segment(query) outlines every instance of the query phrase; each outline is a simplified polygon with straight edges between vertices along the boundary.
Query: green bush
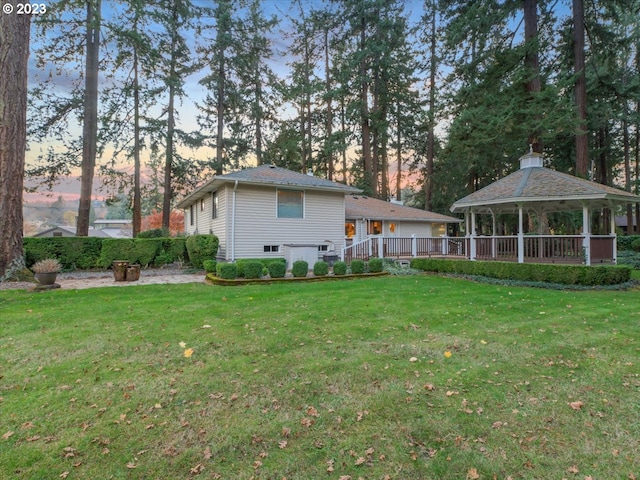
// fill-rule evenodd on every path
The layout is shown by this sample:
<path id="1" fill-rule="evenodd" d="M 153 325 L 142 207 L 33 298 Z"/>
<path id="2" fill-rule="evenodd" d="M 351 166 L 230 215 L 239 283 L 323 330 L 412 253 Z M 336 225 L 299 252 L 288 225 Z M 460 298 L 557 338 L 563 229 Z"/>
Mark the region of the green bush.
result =
<path id="1" fill-rule="evenodd" d="M 629 250 L 627 251 L 618 251 L 618 265 L 627 265 L 636 270 L 640 270 L 640 253 Z"/>
<path id="2" fill-rule="evenodd" d="M 163 240 L 158 238 L 137 238 L 134 240 L 136 255 L 135 262 L 145 267 L 153 263 L 157 256 L 162 250 Z"/>
<path id="3" fill-rule="evenodd" d="M 353 259 L 351 262 L 351 273 L 354 274 L 360 274 L 364 273 L 365 269 L 365 263 L 363 260 L 359 259 Z"/>
<path id="4" fill-rule="evenodd" d="M 308 273 L 309 268 L 308 267 L 308 263 L 302 260 L 298 260 L 293 262 L 292 271 L 292 275 L 295 277 L 306 277 Z"/>
<path id="5" fill-rule="evenodd" d="M 273 278 L 284 278 L 286 273 L 286 262 L 274 262 L 276 261 L 268 263 L 268 271 L 269 275 Z"/>
<path id="6" fill-rule="evenodd" d="M 635 251 L 636 252 L 640 252 L 640 238 L 637 238 L 631 242 L 631 250 Z"/>
<path id="7" fill-rule="evenodd" d="M 217 262 L 218 261 L 209 259 L 210 260 L 204 260 L 203 262 L 203 266 L 205 270 L 206 273 L 216 273 L 217 271 Z"/>
<path id="8" fill-rule="evenodd" d="M 166 229 L 160 228 L 152 229 L 140 232 L 138 234 L 136 238 L 166 238 L 170 237 L 170 232 Z"/>
<path id="9" fill-rule="evenodd" d="M 617 251 L 628 251 L 633 250 L 632 245 L 635 241 L 640 240 L 640 235 L 634 235 L 622 236 L 618 235 L 616 241 L 617 239 Z"/>
<path id="10" fill-rule="evenodd" d="M 383 260 L 380 258 L 371 258 L 368 263 L 369 268 L 369 272 L 374 273 L 378 273 L 383 271 Z"/>
<path id="11" fill-rule="evenodd" d="M 327 275 L 329 270 L 329 266 L 327 262 L 321 260 L 316 262 L 313 267 L 313 272 L 315 276 L 323 276 Z"/>
<path id="12" fill-rule="evenodd" d="M 607 285 L 616 285 L 630 281 L 631 269 L 626 266 L 599 265 L 595 266 L 550 264 L 523 264 L 508 262 L 489 262 L 464 260 L 430 259 L 412 259 L 410 267 L 426 271 L 485 277 L 512 280 L 588 286 Z"/>
<path id="13" fill-rule="evenodd" d="M 334 275 L 345 275 L 347 271 L 347 266 L 346 262 L 342 261 L 338 261 L 333 264 L 333 271 Z"/>
<path id="14" fill-rule="evenodd" d="M 209 259 L 215 258 L 217 254 L 219 241 L 216 235 L 206 234 L 204 235 L 193 235 L 187 238 L 186 245 L 190 262 L 194 268 L 203 268 L 203 261 Z"/>
<path id="15" fill-rule="evenodd" d="M 216 267 L 216 273 L 219 278 L 226 279 L 233 279 L 237 278 L 237 265 L 234 263 L 218 263 Z"/>
<path id="16" fill-rule="evenodd" d="M 253 258 L 237 259 L 236 263 L 238 266 L 238 277 L 242 278 L 245 276 L 244 272 L 245 266 L 247 262 L 261 262 L 266 269 L 271 263 L 275 262 L 280 263 L 284 263 L 286 267 L 286 259 L 278 257 L 276 258 L 270 257 L 272 258 Z"/>
<path id="17" fill-rule="evenodd" d="M 262 262 L 258 261 L 247 261 L 244 265 L 244 278 L 250 279 L 254 279 L 261 278 L 263 273 L 264 266 Z"/>
<path id="18" fill-rule="evenodd" d="M 103 239 L 101 252 L 98 265 L 104 268 L 109 268 L 115 260 L 121 260 L 135 263 L 137 259 L 136 245 L 133 239 Z"/>
<path id="19" fill-rule="evenodd" d="M 86 269 L 90 269 L 98 267 L 98 261 L 102 246 L 103 238 L 91 237 L 40 237 L 36 238 L 28 237 L 23 239 L 23 246 L 25 254 L 25 260 L 27 267 L 40 260 L 47 258 L 58 258 L 62 265 L 63 270 Z"/>

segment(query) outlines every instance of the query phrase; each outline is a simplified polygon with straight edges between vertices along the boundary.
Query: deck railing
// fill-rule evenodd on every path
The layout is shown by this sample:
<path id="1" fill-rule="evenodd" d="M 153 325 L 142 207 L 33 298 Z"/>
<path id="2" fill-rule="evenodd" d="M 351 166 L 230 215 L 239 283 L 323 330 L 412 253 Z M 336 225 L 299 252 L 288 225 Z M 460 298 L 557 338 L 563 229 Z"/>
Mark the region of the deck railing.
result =
<path id="1" fill-rule="evenodd" d="M 408 258 L 419 257 L 453 257 L 472 258 L 478 260 L 519 261 L 519 236 L 445 237 L 391 237 L 375 236 L 342 248 L 342 259 L 348 263 L 355 258 L 366 260 L 372 257 Z M 523 239 L 523 247 L 522 258 L 524 262 L 549 263 L 585 263 L 588 257 L 590 263 L 615 263 L 615 236 L 607 235 L 601 236 L 589 235 L 589 251 L 583 247 L 585 240 L 582 235 L 525 235 Z M 469 248 L 472 241 L 474 249 Z"/>

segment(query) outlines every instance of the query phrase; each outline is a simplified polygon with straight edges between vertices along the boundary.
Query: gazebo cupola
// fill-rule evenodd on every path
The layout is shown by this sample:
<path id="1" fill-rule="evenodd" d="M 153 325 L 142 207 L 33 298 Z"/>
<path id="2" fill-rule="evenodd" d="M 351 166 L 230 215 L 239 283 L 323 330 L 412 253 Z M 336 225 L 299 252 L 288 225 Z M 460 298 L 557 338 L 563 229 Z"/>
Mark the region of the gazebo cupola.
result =
<path id="1" fill-rule="evenodd" d="M 610 232 L 606 235 L 592 235 L 590 221 L 591 211 L 605 208 L 614 209 L 621 205 L 640 202 L 640 197 L 625 191 L 545 168 L 542 154 L 531 151 L 520 158 L 520 169 L 509 175 L 455 202 L 450 211 L 465 214 L 466 235 L 469 241 L 468 252 L 469 259 L 491 259 L 524 262 L 593 263 L 615 263 L 617 253 L 614 215 L 611 215 Z M 582 210 L 582 232 L 578 235 L 544 235 L 541 229 L 536 236 L 524 233 L 524 215 L 533 213 L 540 217 L 550 212 Z M 496 236 L 496 218 L 497 214 L 518 214 L 518 233 L 514 236 Z M 476 231 L 476 218 L 478 214 L 491 215 L 493 228 L 492 236 L 479 236 Z"/>

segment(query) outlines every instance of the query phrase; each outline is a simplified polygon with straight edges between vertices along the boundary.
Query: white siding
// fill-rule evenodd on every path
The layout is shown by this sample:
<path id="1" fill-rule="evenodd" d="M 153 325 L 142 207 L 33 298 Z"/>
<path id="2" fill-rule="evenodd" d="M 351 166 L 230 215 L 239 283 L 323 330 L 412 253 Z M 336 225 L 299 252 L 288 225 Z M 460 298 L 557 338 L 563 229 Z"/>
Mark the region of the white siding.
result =
<path id="1" fill-rule="evenodd" d="M 419 222 L 403 221 L 396 222 L 395 236 L 402 237 L 409 237 L 414 234 L 419 237 L 428 237 L 432 236 L 432 224 L 430 223 Z"/>
<path id="2" fill-rule="evenodd" d="M 225 258 L 226 248 L 229 242 L 227 225 L 230 217 L 229 211 L 230 207 L 230 193 L 232 189 L 227 187 L 221 187 L 218 191 L 218 214 L 216 219 L 212 219 L 213 200 L 210 192 L 203 198 L 205 207 L 201 210 L 199 199 L 193 205 L 193 211 L 188 206 L 185 210 L 185 231 L 187 235 L 200 234 L 213 234 L 217 236 L 219 240 L 218 258 Z M 194 225 L 191 225 L 190 212 L 194 211 Z"/>
<path id="3" fill-rule="evenodd" d="M 304 196 L 304 219 L 277 218 L 277 206 L 276 189 L 272 187 L 241 185 L 237 187 L 235 225 L 235 258 L 283 257 L 282 246 L 277 253 L 264 253 L 264 245 L 303 244 L 324 244 L 332 241 L 336 252 L 344 246 L 344 193 L 336 193 L 306 190 Z M 231 246 L 226 250 L 226 258 L 231 260 Z M 231 229 L 231 218 L 228 223 Z"/>

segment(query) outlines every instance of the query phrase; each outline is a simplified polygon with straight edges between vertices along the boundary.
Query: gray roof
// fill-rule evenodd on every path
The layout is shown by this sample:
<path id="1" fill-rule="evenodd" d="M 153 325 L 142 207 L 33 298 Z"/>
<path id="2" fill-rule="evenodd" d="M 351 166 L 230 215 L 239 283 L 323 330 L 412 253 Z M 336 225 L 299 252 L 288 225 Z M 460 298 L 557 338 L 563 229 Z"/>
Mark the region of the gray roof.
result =
<path id="1" fill-rule="evenodd" d="M 235 183 L 274 186 L 313 190 L 331 191 L 345 193 L 358 193 L 362 190 L 353 187 L 318 177 L 304 174 L 272 165 L 262 165 L 257 167 L 240 170 L 229 174 L 216 176 L 187 196 L 178 204 L 178 208 L 184 209 L 209 193 L 216 190 L 225 183 Z"/>
<path id="2" fill-rule="evenodd" d="M 547 211 L 560 211 L 581 210 L 584 203 L 593 209 L 605 208 L 620 203 L 640 203 L 640 197 L 619 189 L 580 178 L 543 167 L 542 166 L 523 168 L 455 202 L 451 208 L 452 212 L 461 212 L 471 209 L 479 213 L 510 213 L 517 212 L 519 204 L 525 205 Z"/>
<path id="3" fill-rule="evenodd" d="M 364 218 L 372 220 L 409 221 L 431 223 L 460 223 L 460 219 L 428 211 L 389 202 L 382 200 L 360 195 L 350 195 L 345 197 L 345 219 L 357 219 Z"/>

